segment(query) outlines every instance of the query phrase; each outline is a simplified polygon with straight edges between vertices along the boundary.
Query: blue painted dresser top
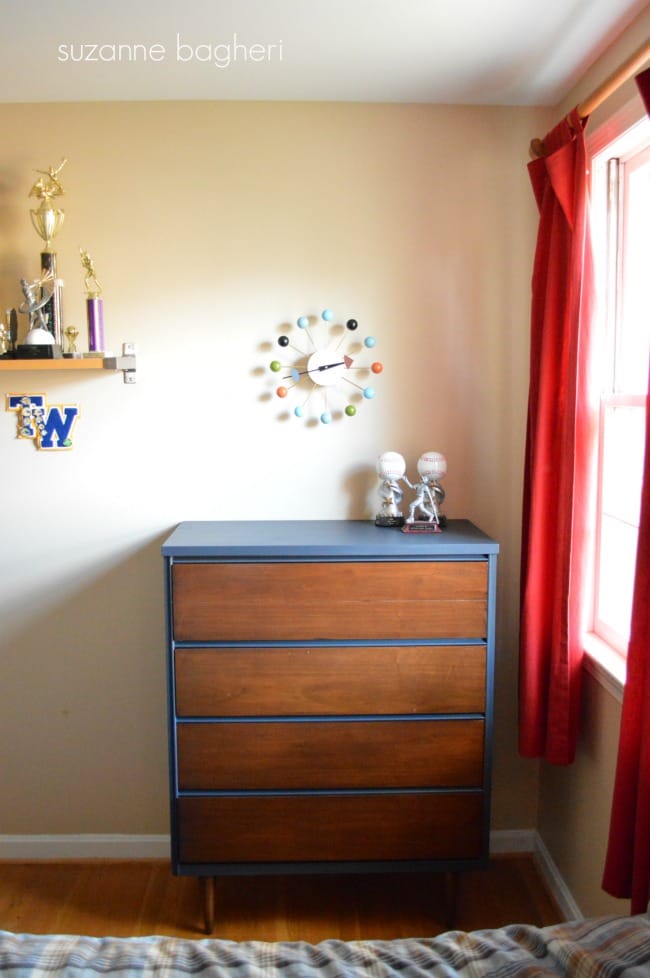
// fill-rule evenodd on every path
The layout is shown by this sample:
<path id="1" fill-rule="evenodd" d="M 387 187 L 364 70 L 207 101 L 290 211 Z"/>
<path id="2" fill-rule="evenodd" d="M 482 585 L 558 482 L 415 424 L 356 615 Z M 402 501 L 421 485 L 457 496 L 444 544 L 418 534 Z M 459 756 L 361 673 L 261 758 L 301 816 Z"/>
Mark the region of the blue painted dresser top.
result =
<path id="1" fill-rule="evenodd" d="M 420 559 L 439 559 L 497 554 L 500 546 L 469 521 L 450 519 L 440 533 L 404 533 L 398 528 L 378 527 L 371 520 L 228 521 L 189 521 L 180 523 L 163 544 L 162 556 L 177 558 L 239 558 L 254 557 L 258 559 L 347 559 L 351 560 Z"/>

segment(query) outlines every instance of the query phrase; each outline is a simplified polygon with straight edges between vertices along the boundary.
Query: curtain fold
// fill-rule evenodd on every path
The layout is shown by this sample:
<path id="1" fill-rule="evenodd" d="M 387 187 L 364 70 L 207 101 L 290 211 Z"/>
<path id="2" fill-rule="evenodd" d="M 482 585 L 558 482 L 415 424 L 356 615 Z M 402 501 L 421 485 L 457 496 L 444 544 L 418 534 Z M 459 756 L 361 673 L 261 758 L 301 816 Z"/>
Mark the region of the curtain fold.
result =
<path id="1" fill-rule="evenodd" d="M 593 278 L 587 219 L 587 167 L 583 120 L 575 109 L 544 138 L 545 156 L 529 163 L 529 175 L 540 215 L 532 282 L 530 375 L 522 521 L 520 662 L 520 724 L 519 747 L 522 756 L 543 758 L 558 764 L 568 764 L 574 759 L 577 736 L 582 654 L 582 562 L 575 558 L 585 545 L 591 474 L 591 424 L 587 374 Z"/>
<path id="2" fill-rule="evenodd" d="M 608 844 L 602 887 L 613 896 L 631 899 L 631 914 L 647 912 L 650 892 L 650 580 L 650 375 L 649 371 L 646 424 L 645 458 L 630 638 L 627 659 L 627 677 L 623 700 L 621 725 Z M 649 115 L 650 111 L 650 68 L 636 78 Z"/>

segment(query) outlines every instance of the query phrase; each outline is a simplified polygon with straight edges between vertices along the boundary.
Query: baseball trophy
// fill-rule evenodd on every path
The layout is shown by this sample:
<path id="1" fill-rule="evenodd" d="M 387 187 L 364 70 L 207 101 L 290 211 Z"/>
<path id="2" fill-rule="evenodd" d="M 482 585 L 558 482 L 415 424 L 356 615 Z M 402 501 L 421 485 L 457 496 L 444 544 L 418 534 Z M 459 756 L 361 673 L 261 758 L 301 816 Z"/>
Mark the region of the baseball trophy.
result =
<path id="1" fill-rule="evenodd" d="M 40 309 L 41 315 L 46 324 L 46 328 L 53 336 L 53 343 L 60 346 L 62 342 L 62 282 L 57 276 L 57 255 L 52 249 L 52 241 L 64 222 L 65 212 L 54 205 L 56 198 L 65 194 L 58 177 L 67 160 L 63 159 L 57 168 L 51 167 L 46 171 L 35 171 L 41 175 L 33 185 L 28 196 L 35 197 L 41 201 L 36 209 L 29 210 L 33 226 L 44 242 L 44 249 L 41 253 L 41 282 L 47 281 L 50 286 L 50 292 L 47 300 Z"/>
<path id="2" fill-rule="evenodd" d="M 447 463 L 445 457 L 440 452 L 430 451 L 420 456 L 417 465 L 417 470 L 421 480 L 417 484 L 412 484 L 405 475 L 404 480 L 415 493 L 415 497 L 410 503 L 409 514 L 402 529 L 406 532 L 440 532 L 442 526 L 446 525 L 446 517 L 440 514 L 439 507 L 444 500 L 445 493 L 438 481 L 444 477 L 447 471 Z"/>
<path id="3" fill-rule="evenodd" d="M 104 334 L 102 289 L 96 277 L 94 262 L 87 251 L 80 248 L 81 263 L 85 273 L 84 280 L 87 296 L 86 300 L 88 335 L 88 347 L 91 354 L 103 355 L 104 347 Z"/>
<path id="4" fill-rule="evenodd" d="M 404 478 L 406 466 L 403 456 L 396 452 L 388 451 L 379 456 L 376 463 L 376 471 L 381 481 L 379 492 L 382 503 L 381 508 L 375 519 L 375 525 L 386 527 L 404 526 L 404 517 L 399 508 L 403 495 L 403 491 L 399 484 L 400 480 Z"/>

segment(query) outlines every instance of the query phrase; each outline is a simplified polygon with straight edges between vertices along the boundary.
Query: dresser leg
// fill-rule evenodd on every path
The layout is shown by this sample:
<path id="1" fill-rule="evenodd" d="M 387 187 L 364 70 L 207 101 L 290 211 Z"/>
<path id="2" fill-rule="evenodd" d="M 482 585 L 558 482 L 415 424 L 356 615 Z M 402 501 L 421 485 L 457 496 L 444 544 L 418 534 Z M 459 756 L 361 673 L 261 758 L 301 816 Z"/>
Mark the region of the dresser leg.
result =
<path id="1" fill-rule="evenodd" d="M 206 934 L 211 935 L 214 929 L 215 903 L 215 877 L 201 877 L 203 896 L 204 922 Z"/>
<path id="2" fill-rule="evenodd" d="M 459 872 L 445 872 L 445 926 L 449 929 L 455 929 L 457 920 L 459 881 Z"/>

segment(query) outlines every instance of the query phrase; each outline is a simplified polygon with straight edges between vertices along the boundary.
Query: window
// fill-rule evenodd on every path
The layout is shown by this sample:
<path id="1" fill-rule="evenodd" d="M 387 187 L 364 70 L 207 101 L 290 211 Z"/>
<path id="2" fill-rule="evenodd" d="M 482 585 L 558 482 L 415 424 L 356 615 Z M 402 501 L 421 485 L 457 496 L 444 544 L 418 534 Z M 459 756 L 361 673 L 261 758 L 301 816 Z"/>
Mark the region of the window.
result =
<path id="1" fill-rule="evenodd" d="M 616 134 L 595 135 L 591 166 L 592 228 L 597 294 L 597 326 L 594 365 L 598 395 L 598 478 L 594 549 L 592 633 L 596 640 L 624 658 L 629 639 L 644 457 L 645 412 L 650 354 L 650 122 L 646 117 Z"/>

